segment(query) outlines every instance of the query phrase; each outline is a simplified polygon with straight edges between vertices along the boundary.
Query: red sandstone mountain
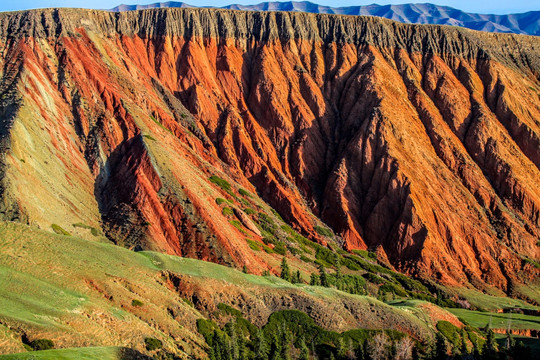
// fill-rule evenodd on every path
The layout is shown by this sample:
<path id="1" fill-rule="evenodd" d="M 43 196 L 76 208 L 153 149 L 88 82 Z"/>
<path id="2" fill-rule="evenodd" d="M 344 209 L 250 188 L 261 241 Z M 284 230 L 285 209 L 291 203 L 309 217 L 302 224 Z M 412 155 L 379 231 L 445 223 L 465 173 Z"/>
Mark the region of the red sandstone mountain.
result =
<path id="1" fill-rule="evenodd" d="M 540 258 L 540 41 L 538 37 L 482 33 L 451 27 L 408 25 L 372 18 L 289 13 L 263 13 L 200 9 L 173 9 L 120 13 L 65 9 L 0 14 L 2 159 L 1 213 L 4 220 L 16 220 L 47 228 L 56 223 L 74 233 L 78 222 L 101 229 L 109 239 L 129 247 L 146 248 L 240 266 L 245 264 L 255 273 L 267 268 L 265 257 L 251 251 L 242 234 L 223 214 L 215 198 L 231 196 L 208 180 L 213 174 L 259 195 L 300 232 L 320 242 L 326 241 L 313 228 L 322 221 L 342 237 L 345 249 L 377 248 L 397 269 L 452 285 L 471 284 L 481 289 L 491 284 L 510 293 L 540 275 L 532 260 Z M 258 206 L 256 198 L 247 200 L 250 206 Z M 256 230 L 248 234 L 258 242 Z"/>

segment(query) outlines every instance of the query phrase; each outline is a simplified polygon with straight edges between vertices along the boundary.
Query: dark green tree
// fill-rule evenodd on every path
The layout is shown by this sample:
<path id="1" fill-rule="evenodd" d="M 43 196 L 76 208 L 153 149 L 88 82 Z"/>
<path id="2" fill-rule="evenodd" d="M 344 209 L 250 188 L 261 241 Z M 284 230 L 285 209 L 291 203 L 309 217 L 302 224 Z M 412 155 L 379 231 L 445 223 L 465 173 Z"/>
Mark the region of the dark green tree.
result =
<path id="1" fill-rule="evenodd" d="M 230 355 L 232 359 L 236 360 L 240 358 L 240 350 L 238 346 L 238 336 L 235 324 L 232 322 L 228 322 L 225 326 L 225 330 L 228 334 L 229 338 Z"/>
<path id="2" fill-rule="evenodd" d="M 461 329 L 461 334 L 460 332 L 461 338 L 461 342 L 460 353 L 462 358 L 464 359 L 468 357 L 469 353 L 469 351 L 467 347 L 467 337 L 466 333 L 464 329 Z"/>
<path id="3" fill-rule="evenodd" d="M 495 339 L 495 335 L 492 329 L 488 327 L 487 332 L 486 341 L 483 348 L 482 353 L 482 358 L 485 359 L 495 359 L 497 355 L 497 344 Z"/>
<path id="4" fill-rule="evenodd" d="M 236 340 L 238 351 L 239 359 L 243 360 L 247 358 L 248 352 L 247 346 L 246 339 L 241 328 L 237 327 L 237 331 Z"/>
<path id="5" fill-rule="evenodd" d="M 363 343 L 359 343 L 356 349 L 355 353 L 356 359 L 363 360 L 365 357 L 364 347 Z"/>
<path id="6" fill-rule="evenodd" d="M 297 283 L 302 283 L 301 274 L 299 270 L 297 270 L 292 277 L 292 283 L 299 284 Z"/>
<path id="7" fill-rule="evenodd" d="M 255 359 L 258 360 L 264 360 L 268 359 L 270 351 L 268 344 L 266 340 L 262 331 L 263 330 L 258 330 L 255 338 L 254 345 Z"/>
<path id="8" fill-rule="evenodd" d="M 281 273 L 280 277 L 285 280 L 287 281 L 291 281 L 291 274 L 290 269 L 288 265 L 287 261 L 285 257 L 283 257 L 281 265 Z"/>
<path id="9" fill-rule="evenodd" d="M 337 352 L 338 358 L 346 358 L 347 348 L 344 340 L 341 336 L 337 341 Z"/>
<path id="10" fill-rule="evenodd" d="M 310 285 L 312 286 L 316 286 L 320 285 L 320 279 L 318 275 L 313 273 L 312 273 L 310 277 Z"/>
<path id="11" fill-rule="evenodd" d="M 282 351 L 281 355 L 281 359 L 286 360 L 291 360 L 292 358 L 292 354 L 291 356 L 293 344 L 293 335 L 290 330 L 286 329 L 283 329 L 282 334 L 282 345 L 281 347 Z"/>
<path id="12" fill-rule="evenodd" d="M 479 345 L 477 340 L 475 340 L 473 344 L 473 349 L 472 353 L 473 357 L 475 360 L 479 360 L 481 358 L 481 354 Z"/>
<path id="13" fill-rule="evenodd" d="M 304 339 L 303 337 L 299 339 L 298 344 L 298 348 L 300 351 L 299 360 L 309 360 L 309 349 L 306 344 Z"/>
<path id="14" fill-rule="evenodd" d="M 272 341 L 270 355 L 270 359 L 277 360 L 283 360 L 281 359 L 282 351 L 282 343 L 279 332 L 277 332 L 272 335 Z"/>
<path id="15" fill-rule="evenodd" d="M 326 273 L 324 265 L 320 264 L 319 265 L 319 271 L 320 285 L 324 287 L 329 287 L 328 275 Z"/>
<path id="16" fill-rule="evenodd" d="M 436 360 L 446 360 L 447 358 L 447 345 L 445 337 L 439 332 L 437 332 L 436 337 L 435 345 L 433 355 L 433 359 Z"/>
<path id="17" fill-rule="evenodd" d="M 334 259 L 336 270 L 336 275 L 335 273 L 336 279 L 336 288 L 341 290 L 343 286 L 342 282 L 343 278 L 342 279 L 341 265 L 341 261 L 340 256 L 336 253 L 334 253 Z"/>

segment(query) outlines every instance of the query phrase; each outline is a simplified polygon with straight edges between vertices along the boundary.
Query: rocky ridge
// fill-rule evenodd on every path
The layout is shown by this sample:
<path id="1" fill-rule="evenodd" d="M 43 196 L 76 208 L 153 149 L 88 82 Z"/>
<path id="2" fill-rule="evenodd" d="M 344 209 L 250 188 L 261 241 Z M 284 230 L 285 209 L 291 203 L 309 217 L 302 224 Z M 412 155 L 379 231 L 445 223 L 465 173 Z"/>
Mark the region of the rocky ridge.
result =
<path id="1" fill-rule="evenodd" d="M 46 227 L 55 222 L 67 227 L 80 220 L 102 230 L 108 238 L 133 248 L 147 248 L 241 266 L 246 264 L 256 272 L 268 267 L 263 257 L 250 251 L 242 234 L 222 214 L 214 199 L 229 195 L 207 181 L 215 173 L 258 194 L 300 232 L 324 243 L 314 227 L 322 220 L 342 237 L 345 249 L 377 248 L 397 269 L 452 285 L 470 285 L 483 289 L 494 286 L 516 296 L 526 296 L 518 288 L 539 276 L 535 262 L 540 256 L 540 190 L 536 179 L 540 178 L 540 80 L 540 43 L 537 37 L 476 32 L 452 27 L 408 25 L 377 18 L 294 13 L 250 12 L 202 9 L 172 9 L 114 13 L 88 10 L 52 9 L 0 14 L 2 114 L 4 143 L 2 213 L 6 220 L 20 220 Z M 32 185 L 33 195 L 24 191 Z"/>

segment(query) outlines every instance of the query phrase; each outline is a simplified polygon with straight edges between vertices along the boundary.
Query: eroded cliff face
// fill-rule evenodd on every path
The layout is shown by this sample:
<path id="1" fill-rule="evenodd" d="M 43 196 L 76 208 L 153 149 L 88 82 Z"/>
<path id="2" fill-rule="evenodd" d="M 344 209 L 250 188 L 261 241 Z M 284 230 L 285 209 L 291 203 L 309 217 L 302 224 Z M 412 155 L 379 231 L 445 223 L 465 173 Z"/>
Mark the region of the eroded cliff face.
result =
<path id="1" fill-rule="evenodd" d="M 206 180 L 214 173 L 254 191 L 304 234 L 323 242 L 314 230 L 315 214 L 343 238 L 345 249 L 379 248 L 397 269 L 452 285 L 471 284 L 482 289 L 492 285 L 511 293 L 519 284 L 538 278 L 539 270 L 524 259 L 540 259 L 540 41 L 535 37 L 481 33 L 450 27 L 404 25 L 382 19 L 290 13 L 265 13 L 196 9 L 169 9 L 122 13 L 76 10 L 49 10 L 0 14 L 4 154 L 3 213 L 7 219 L 24 219 L 45 227 L 54 222 L 69 224 L 81 221 L 101 227 L 108 237 L 122 244 L 240 265 L 247 264 L 256 272 L 265 268 L 265 259 L 251 252 L 241 233 L 222 216 L 214 198 L 227 195 Z"/>

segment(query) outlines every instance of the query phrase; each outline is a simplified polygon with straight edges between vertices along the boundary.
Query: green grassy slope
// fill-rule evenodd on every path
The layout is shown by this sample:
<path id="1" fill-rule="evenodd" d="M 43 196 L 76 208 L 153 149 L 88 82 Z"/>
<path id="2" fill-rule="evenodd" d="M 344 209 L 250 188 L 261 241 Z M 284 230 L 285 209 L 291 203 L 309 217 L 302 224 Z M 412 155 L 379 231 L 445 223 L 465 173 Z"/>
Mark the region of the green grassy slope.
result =
<path id="1" fill-rule="evenodd" d="M 334 289 L 304 285 L 295 285 L 272 276 L 264 277 L 246 274 L 234 269 L 211 263 L 150 252 L 137 253 L 111 244 L 90 241 L 71 236 L 59 235 L 15 223 L 0 223 L 0 353 L 25 352 L 21 339 L 24 334 L 29 339 L 52 339 L 57 348 L 78 347 L 125 346 L 147 354 L 144 344 L 144 337 L 153 337 L 162 340 L 165 350 L 177 353 L 191 354 L 202 359 L 205 346 L 204 339 L 197 333 L 196 320 L 209 315 L 203 308 L 190 305 L 164 277 L 164 273 L 179 274 L 186 283 L 200 291 L 199 298 L 207 302 L 235 302 L 240 297 L 261 307 L 257 312 L 246 315 L 264 320 L 273 311 L 301 306 L 315 309 L 311 315 L 321 324 L 336 326 L 334 322 L 327 322 L 327 316 L 341 318 L 339 331 L 362 327 L 408 329 L 418 336 L 428 336 L 432 324 L 408 310 L 393 307 L 368 296 L 351 295 Z M 295 300 L 287 306 L 274 307 L 290 296 Z M 266 305 L 263 301 L 270 301 L 271 305 Z"/>
<path id="2" fill-rule="evenodd" d="M 528 315 L 508 313 L 494 313 L 473 311 L 464 309 L 447 309 L 447 310 L 465 321 L 469 324 L 475 327 L 482 328 L 486 327 L 486 325 L 491 324 L 491 328 L 500 329 L 506 329 L 509 324 L 512 329 L 529 329 L 540 330 L 540 317 Z"/>
<path id="3" fill-rule="evenodd" d="M 28 360 L 32 359 L 39 360 L 52 360 L 75 359 L 98 360 L 115 360 L 122 359 L 121 349 L 116 347 L 97 347 L 93 348 L 87 348 L 65 349 L 51 350 L 39 351 L 0 356 L 0 359 L 5 360 Z"/>

